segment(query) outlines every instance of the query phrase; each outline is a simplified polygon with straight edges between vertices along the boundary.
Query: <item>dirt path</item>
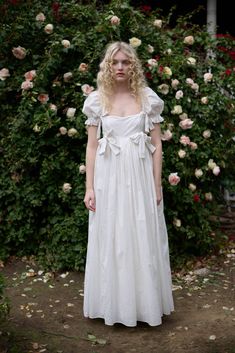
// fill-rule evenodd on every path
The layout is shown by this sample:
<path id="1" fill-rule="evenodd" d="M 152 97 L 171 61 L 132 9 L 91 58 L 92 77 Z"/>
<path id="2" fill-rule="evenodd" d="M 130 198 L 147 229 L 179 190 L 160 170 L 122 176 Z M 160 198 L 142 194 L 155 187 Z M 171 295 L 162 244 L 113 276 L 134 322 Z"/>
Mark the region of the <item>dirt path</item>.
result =
<path id="1" fill-rule="evenodd" d="M 7 287 L 6 291 L 11 303 L 10 317 L 6 323 L 0 323 L 0 353 L 28 353 L 32 352 L 67 353 L 186 353 L 235 353 L 235 244 L 231 245 L 219 258 L 212 258 L 202 263 L 198 263 L 191 271 L 173 274 L 175 311 L 172 315 L 163 318 L 163 325 L 156 327 L 150 327 L 146 324 L 141 323 L 135 328 L 127 328 L 122 325 L 117 324 L 112 327 L 104 326 L 102 319 L 94 320 L 84 319 L 82 314 L 83 292 L 83 273 L 72 272 L 54 275 L 50 273 L 41 273 L 33 261 L 25 261 L 14 259 L 1 270 L 7 278 Z"/>

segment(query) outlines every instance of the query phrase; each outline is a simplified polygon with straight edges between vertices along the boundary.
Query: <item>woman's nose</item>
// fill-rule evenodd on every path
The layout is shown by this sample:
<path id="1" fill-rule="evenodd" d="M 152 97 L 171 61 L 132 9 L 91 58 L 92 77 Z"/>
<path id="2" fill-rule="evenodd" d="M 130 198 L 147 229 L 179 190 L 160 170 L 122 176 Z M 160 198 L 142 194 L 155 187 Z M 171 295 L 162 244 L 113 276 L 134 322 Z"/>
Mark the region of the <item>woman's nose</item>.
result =
<path id="1" fill-rule="evenodd" d="M 119 62 L 118 65 L 118 69 L 122 69 L 122 62 Z"/>

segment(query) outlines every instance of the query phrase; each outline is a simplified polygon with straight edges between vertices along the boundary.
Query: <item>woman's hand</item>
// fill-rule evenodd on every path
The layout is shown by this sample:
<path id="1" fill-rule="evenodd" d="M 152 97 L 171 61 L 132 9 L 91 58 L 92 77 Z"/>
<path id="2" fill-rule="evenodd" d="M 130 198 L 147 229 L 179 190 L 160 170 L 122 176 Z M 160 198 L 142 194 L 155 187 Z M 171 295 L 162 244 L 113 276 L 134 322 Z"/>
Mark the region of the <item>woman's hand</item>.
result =
<path id="1" fill-rule="evenodd" d="M 84 201 L 86 208 L 91 211 L 95 212 L 95 194 L 93 189 L 88 189 L 85 194 Z"/>
<path id="2" fill-rule="evenodd" d="M 156 186 L 156 191 L 157 205 L 159 205 L 162 199 L 162 186 Z"/>

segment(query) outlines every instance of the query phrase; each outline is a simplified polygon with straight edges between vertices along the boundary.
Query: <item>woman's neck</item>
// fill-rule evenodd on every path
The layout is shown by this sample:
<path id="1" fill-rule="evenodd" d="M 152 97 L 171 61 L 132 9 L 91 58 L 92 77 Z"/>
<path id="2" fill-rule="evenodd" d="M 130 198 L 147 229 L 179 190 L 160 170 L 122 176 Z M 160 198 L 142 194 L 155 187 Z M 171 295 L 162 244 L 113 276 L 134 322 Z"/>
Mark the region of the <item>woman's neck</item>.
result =
<path id="1" fill-rule="evenodd" d="M 130 93 L 130 89 L 128 84 L 125 82 L 121 83 L 117 83 L 113 88 L 113 93 L 115 94 L 126 93 Z"/>

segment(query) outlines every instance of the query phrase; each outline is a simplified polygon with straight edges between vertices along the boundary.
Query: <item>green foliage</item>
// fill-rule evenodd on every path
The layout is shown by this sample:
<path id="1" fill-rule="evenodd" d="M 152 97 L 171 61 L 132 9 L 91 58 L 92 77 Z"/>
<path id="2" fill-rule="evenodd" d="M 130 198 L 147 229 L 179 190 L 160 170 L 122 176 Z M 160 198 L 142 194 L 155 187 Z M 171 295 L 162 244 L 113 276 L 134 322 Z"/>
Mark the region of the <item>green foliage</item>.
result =
<path id="1" fill-rule="evenodd" d="M 2 322 L 2 320 L 6 318 L 6 317 L 9 312 L 9 300 L 4 295 L 4 291 L 5 285 L 3 276 L 0 272 L 0 322 Z"/>
<path id="2" fill-rule="evenodd" d="M 80 113 L 85 97 L 83 85 L 96 86 L 96 76 L 101 56 L 107 43 L 114 40 L 128 41 L 134 37 L 141 39 L 141 44 L 137 49 L 144 66 L 149 84 L 165 102 L 163 132 L 169 130 L 173 137 L 164 141 L 163 179 L 165 210 L 172 255 L 176 258 L 186 254 L 201 254 L 209 251 L 220 241 L 215 231 L 216 226 L 210 219 L 222 201 L 222 186 L 231 187 L 234 171 L 231 159 L 234 155 L 234 77 L 234 63 L 230 54 L 234 47 L 234 42 L 230 36 L 214 39 L 207 34 L 206 29 L 192 24 L 193 14 L 178 19 L 175 28 L 170 27 L 170 15 L 164 19 L 159 10 L 146 13 L 130 6 L 128 2 L 114 1 L 104 6 L 98 3 L 83 4 L 74 0 L 62 2 L 20 0 L 4 2 L 0 9 L 2 13 L 0 39 L 1 43 L 0 68 L 8 68 L 10 76 L 0 80 L 1 125 L 0 134 L 0 258 L 7 258 L 11 252 L 20 255 L 35 254 L 44 266 L 56 269 L 68 268 L 83 269 L 86 251 L 88 214 L 83 205 L 85 175 L 82 168 L 85 162 L 86 131 L 84 125 L 85 117 Z M 171 112 L 177 104 L 193 123 L 192 128 L 184 130 L 178 125 L 183 116 Z M 36 69 L 36 77 L 31 80 L 33 87 L 27 90 L 21 88 L 25 73 Z M 11 50 L 18 45 L 26 49 L 26 56 L 22 59 L 16 59 Z M 180 181 L 176 186 L 169 185 L 168 176 L 172 173 L 178 173 Z M 182 135 L 188 136 L 196 145 L 188 144 L 184 146 L 179 140 Z M 210 158 L 221 170 L 217 176 L 208 165 Z M 120 25 L 112 25 L 110 21 L 113 15 L 120 17 Z M 212 80 L 205 83 L 204 74 L 210 72 L 214 75 Z M 194 40 L 192 44 L 183 43 L 186 36 L 193 36 Z M 53 31 L 49 34 L 44 31 L 47 24 L 53 24 Z M 45 21 L 39 21 L 35 18 L 42 11 L 46 17 Z M 153 24 L 155 19 L 162 19 L 162 26 L 157 27 Z M 202 169 L 202 177 L 195 177 L 195 169 Z M 186 151 L 185 158 L 180 158 L 178 154 L 179 149 Z M 175 93 L 181 89 L 184 97 L 177 99 Z M 176 89 L 171 86 L 173 78 L 179 81 Z M 189 57 L 196 59 L 195 65 L 188 65 Z M 187 84 L 186 78 L 192 79 L 198 86 Z M 157 59 L 157 66 L 152 66 L 148 59 Z M 211 135 L 205 139 L 202 133 L 208 129 Z M 63 39 L 70 42 L 69 48 L 62 44 Z M 194 184 L 197 188 L 192 192 L 188 184 Z M 209 103 L 202 103 L 202 97 L 207 97 Z M 89 66 L 82 71 L 81 63 Z M 67 73 L 72 73 L 71 78 L 67 78 Z M 72 114 L 70 107 L 76 109 Z M 163 90 L 161 84 L 167 85 Z"/>

